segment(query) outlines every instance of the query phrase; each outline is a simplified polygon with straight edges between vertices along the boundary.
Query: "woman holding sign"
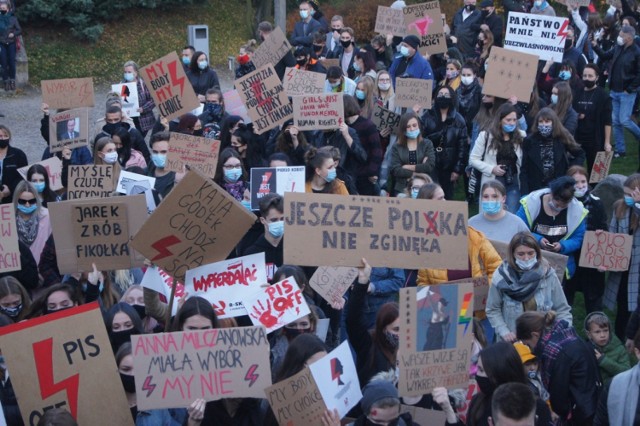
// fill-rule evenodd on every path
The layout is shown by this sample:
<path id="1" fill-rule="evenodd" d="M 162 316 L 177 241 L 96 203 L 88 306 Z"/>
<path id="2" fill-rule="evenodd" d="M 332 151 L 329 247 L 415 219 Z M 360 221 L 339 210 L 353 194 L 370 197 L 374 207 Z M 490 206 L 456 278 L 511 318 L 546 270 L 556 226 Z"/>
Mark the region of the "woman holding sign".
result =
<path id="1" fill-rule="evenodd" d="M 139 108 L 137 110 L 139 117 L 133 117 L 133 121 L 137 129 L 141 132 L 143 136 L 146 136 L 147 132 L 152 129 L 155 122 L 155 118 L 153 114 L 153 109 L 155 108 L 155 104 L 150 92 L 149 91 L 144 82 L 139 76 L 138 65 L 133 61 L 127 61 L 124 65 L 123 81 L 120 83 L 136 83 Z"/>
<path id="2" fill-rule="evenodd" d="M 397 133 L 397 143 L 393 145 L 391 149 L 390 172 L 391 177 L 388 182 L 393 185 L 389 185 L 388 192 L 395 196 L 405 190 L 407 180 L 416 172 L 433 175 L 436 160 L 434 147 L 432 142 L 428 139 L 422 137 L 421 124 L 418 116 L 415 112 L 411 111 L 402 115 Z"/>

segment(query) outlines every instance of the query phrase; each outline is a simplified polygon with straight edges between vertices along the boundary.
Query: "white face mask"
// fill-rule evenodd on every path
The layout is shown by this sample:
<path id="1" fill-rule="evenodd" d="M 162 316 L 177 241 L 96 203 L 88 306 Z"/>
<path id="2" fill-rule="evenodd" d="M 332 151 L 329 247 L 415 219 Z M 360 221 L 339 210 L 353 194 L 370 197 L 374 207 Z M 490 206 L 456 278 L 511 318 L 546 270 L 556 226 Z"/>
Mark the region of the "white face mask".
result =
<path id="1" fill-rule="evenodd" d="M 623 46 L 625 44 L 624 40 L 622 36 L 618 36 L 616 40 L 616 41 L 619 46 Z"/>
<path id="2" fill-rule="evenodd" d="M 578 189 L 580 188 L 575 188 L 575 192 L 574 193 L 575 197 L 581 198 L 582 197 L 587 193 L 588 188 L 586 186 L 585 188 Z"/>
<path id="3" fill-rule="evenodd" d="M 111 152 L 104 154 L 104 162 L 108 164 L 115 164 L 118 159 L 118 153 L 116 152 Z"/>
<path id="4" fill-rule="evenodd" d="M 527 271 L 531 269 L 536 265 L 537 261 L 537 256 L 534 256 L 528 260 L 524 260 L 517 258 L 516 257 L 515 262 L 518 267 L 524 271 Z"/>
<path id="5" fill-rule="evenodd" d="M 472 76 L 462 76 L 461 79 L 462 84 L 466 86 L 470 85 L 473 83 L 474 79 L 474 77 Z"/>

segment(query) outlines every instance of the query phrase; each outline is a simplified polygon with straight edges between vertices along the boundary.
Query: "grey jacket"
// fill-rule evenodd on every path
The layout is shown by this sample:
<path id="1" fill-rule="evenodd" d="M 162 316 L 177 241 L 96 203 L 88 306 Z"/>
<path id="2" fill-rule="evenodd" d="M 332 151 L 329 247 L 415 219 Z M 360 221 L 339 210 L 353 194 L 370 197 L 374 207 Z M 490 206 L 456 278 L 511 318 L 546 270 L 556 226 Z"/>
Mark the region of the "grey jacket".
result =
<path id="1" fill-rule="evenodd" d="M 391 148 L 391 158 L 389 167 L 391 176 L 395 179 L 394 191 L 399 194 L 405 191 L 407 179 L 414 175 L 412 171 L 403 168 L 402 166 L 409 164 L 409 151 L 406 145 L 402 145 L 395 143 Z M 435 171 L 435 150 L 432 142 L 428 139 L 423 138 L 418 144 L 416 149 L 417 161 L 415 173 L 426 173 L 430 175 Z M 425 162 L 422 161 L 426 158 Z"/>
<path id="2" fill-rule="evenodd" d="M 505 281 L 500 271 L 510 267 L 506 259 L 493 275 L 486 306 L 486 313 L 491 325 L 495 330 L 498 336 L 502 337 L 509 333 L 515 333 L 516 320 L 524 311 L 523 304 L 513 299 L 499 290 L 496 285 L 499 281 Z M 552 310 L 556 312 L 558 320 L 566 320 L 570 325 L 572 321 L 571 308 L 568 304 L 560 283 L 553 268 L 543 259 L 539 267 L 544 269 L 543 276 L 534 295 L 538 311 L 546 312 Z"/>

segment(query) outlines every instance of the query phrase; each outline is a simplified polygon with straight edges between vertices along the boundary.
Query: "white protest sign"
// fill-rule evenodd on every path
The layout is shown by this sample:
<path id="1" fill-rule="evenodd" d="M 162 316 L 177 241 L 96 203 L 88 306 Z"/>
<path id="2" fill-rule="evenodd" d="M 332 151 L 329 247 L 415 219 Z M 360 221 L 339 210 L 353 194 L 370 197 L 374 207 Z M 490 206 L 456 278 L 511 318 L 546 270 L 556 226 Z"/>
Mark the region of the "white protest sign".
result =
<path id="1" fill-rule="evenodd" d="M 122 105 L 122 111 L 129 117 L 140 117 L 140 112 L 138 111 L 139 105 L 139 100 L 137 86 L 136 82 L 128 83 L 115 84 L 111 86 L 111 91 L 119 94 Z"/>
<path id="2" fill-rule="evenodd" d="M 248 296 L 255 294 L 262 286 L 268 284 L 266 272 L 264 252 L 251 255 L 209 264 L 188 270 L 186 274 L 186 290 L 190 296 L 201 296 L 212 304 L 218 318 L 227 318 L 248 315 L 242 301 Z"/>
<path id="3" fill-rule="evenodd" d="M 178 309 L 178 300 L 183 298 L 185 293 L 183 284 L 177 281 L 163 270 L 156 266 L 149 266 L 147 269 L 140 284 L 143 287 L 154 291 L 165 297 L 166 300 L 169 301 L 174 282 L 178 282 L 175 293 L 175 299 L 172 308 L 172 316 L 176 314 Z"/>
<path id="4" fill-rule="evenodd" d="M 359 402 L 362 397 L 362 394 L 354 361 L 347 340 L 331 352 L 319 360 L 309 366 L 313 377 L 328 410 L 337 409 L 341 418 L 345 416 L 349 410 Z"/>
<path id="5" fill-rule="evenodd" d="M 116 190 L 119 193 L 124 194 L 128 194 L 132 191 L 127 190 L 129 183 L 135 183 L 146 182 L 140 185 L 148 189 L 153 188 L 155 185 L 156 178 L 135 173 L 124 171 L 126 170 L 121 170 L 118 180 Z"/>
<path id="6" fill-rule="evenodd" d="M 261 325 L 265 327 L 268 334 L 310 313 L 310 310 L 298 285 L 292 276 L 284 280 L 262 289 L 256 293 L 249 297 L 244 298 L 244 305 L 254 325 L 258 326 Z"/>
<path id="7" fill-rule="evenodd" d="M 508 16 L 504 45 L 504 49 L 513 50 L 539 56 L 539 59 L 544 61 L 553 59 L 556 62 L 561 62 L 564 54 L 564 46 L 567 35 L 567 30 L 569 22 L 567 18 L 556 17 L 514 12 L 510 12 Z M 503 67 L 508 67 L 508 64 L 502 64 Z"/>

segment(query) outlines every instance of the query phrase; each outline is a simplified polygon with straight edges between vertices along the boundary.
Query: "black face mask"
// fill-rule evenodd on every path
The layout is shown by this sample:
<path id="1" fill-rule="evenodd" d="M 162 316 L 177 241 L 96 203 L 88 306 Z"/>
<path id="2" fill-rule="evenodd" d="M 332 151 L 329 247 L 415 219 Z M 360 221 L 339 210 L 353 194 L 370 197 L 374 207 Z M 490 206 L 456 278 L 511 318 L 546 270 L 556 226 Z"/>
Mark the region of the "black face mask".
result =
<path id="1" fill-rule="evenodd" d="M 318 54 L 318 53 L 322 52 L 322 51 L 324 47 L 323 45 L 313 45 L 314 52 Z"/>
<path id="2" fill-rule="evenodd" d="M 489 16 L 490 12 L 487 10 L 482 10 L 481 13 L 483 18 L 485 18 Z"/>
<path id="3" fill-rule="evenodd" d="M 134 304 L 135 305 L 131 305 L 138 314 L 141 319 L 145 318 L 146 316 L 145 306 L 144 305 L 140 305 Z"/>
<path id="4" fill-rule="evenodd" d="M 438 109 L 446 109 L 451 108 L 453 104 L 453 100 L 451 98 L 443 97 L 437 97 L 435 100 L 435 104 Z"/>
<path id="5" fill-rule="evenodd" d="M 493 393 L 495 389 L 495 385 L 493 383 L 488 377 L 484 377 L 476 375 L 475 379 L 478 385 L 478 387 L 483 394 L 487 396 L 491 396 Z"/>
<path id="6" fill-rule="evenodd" d="M 343 47 L 343 48 L 347 48 L 352 44 L 352 40 L 345 41 L 341 40 L 340 42 Z"/>
<path id="7" fill-rule="evenodd" d="M 473 12 L 475 10 L 476 6 L 474 5 L 466 5 L 465 7 L 468 13 L 469 12 Z"/>
<path id="8" fill-rule="evenodd" d="M 304 59 L 297 59 L 296 62 L 298 66 L 302 68 L 307 62 L 306 58 L 302 58 Z"/>
<path id="9" fill-rule="evenodd" d="M 131 335 L 138 334 L 134 328 L 128 330 L 115 332 L 113 331 L 108 334 L 110 338 L 114 352 L 123 344 L 130 341 Z"/>
<path id="10" fill-rule="evenodd" d="M 47 308 L 45 308 L 43 312 L 45 315 L 70 309 L 75 306 L 68 306 L 70 307 L 65 307 L 58 309 L 54 310 L 50 310 Z"/>
<path id="11" fill-rule="evenodd" d="M 9 12 L 5 10 L 1 10 L 3 11 L 0 11 L 1 16 L 2 15 L 5 15 Z"/>
<path id="12" fill-rule="evenodd" d="M 135 379 L 134 375 L 129 375 L 121 373 L 119 373 L 125 391 L 129 393 L 136 393 L 135 382 L 134 378 Z"/>
<path id="13" fill-rule="evenodd" d="M 483 106 L 487 109 L 489 110 L 493 108 L 494 104 L 493 102 L 485 102 L 487 103 L 483 103 Z"/>
<path id="14" fill-rule="evenodd" d="M 10 140 L 11 139 L 0 139 L 0 149 L 4 149 L 8 147 Z"/>
<path id="15" fill-rule="evenodd" d="M 573 44 L 573 40 L 571 40 L 567 39 L 566 41 L 565 39 L 565 43 L 564 47 L 566 51 L 567 50 L 571 49 Z"/>
<path id="16" fill-rule="evenodd" d="M 311 329 L 296 329 L 283 327 L 283 331 L 288 340 L 291 341 L 297 337 L 302 334 L 309 333 Z"/>
<path id="17" fill-rule="evenodd" d="M 202 137 L 203 135 L 203 129 L 198 129 L 200 130 L 194 130 L 193 132 L 193 136 L 197 136 Z"/>
<path id="18" fill-rule="evenodd" d="M 596 81 L 587 80 L 583 80 L 583 82 L 584 86 L 588 89 L 592 89 L 596 85 Z"/>

